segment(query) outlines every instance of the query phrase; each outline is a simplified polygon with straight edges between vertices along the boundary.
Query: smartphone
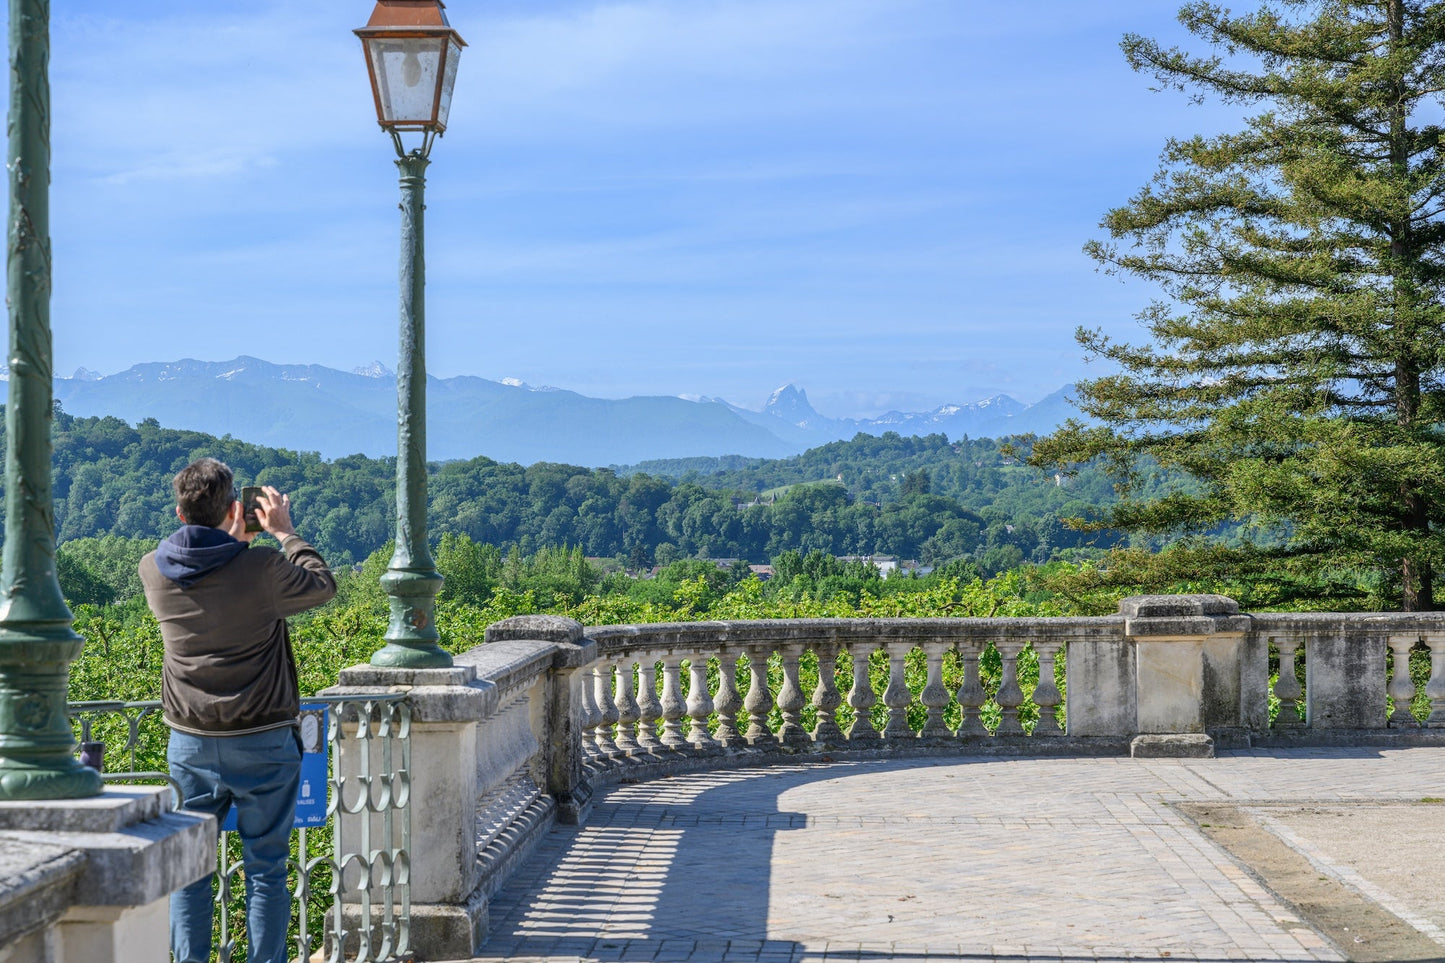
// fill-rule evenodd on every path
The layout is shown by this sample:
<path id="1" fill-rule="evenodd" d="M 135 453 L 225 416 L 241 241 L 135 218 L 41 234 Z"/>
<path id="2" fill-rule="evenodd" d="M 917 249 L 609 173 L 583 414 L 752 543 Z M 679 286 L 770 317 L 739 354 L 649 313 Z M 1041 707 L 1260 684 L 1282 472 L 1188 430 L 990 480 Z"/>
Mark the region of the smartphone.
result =
<path id="1" fill-rule="evenodd" d="M 241 498 L 245 523 L 244 532 L 261 532 L 263 528 L 257 515 L 257 499 L 262 493 L 262 488 L 258 486 L 246 486 L 242 488 Z"/>

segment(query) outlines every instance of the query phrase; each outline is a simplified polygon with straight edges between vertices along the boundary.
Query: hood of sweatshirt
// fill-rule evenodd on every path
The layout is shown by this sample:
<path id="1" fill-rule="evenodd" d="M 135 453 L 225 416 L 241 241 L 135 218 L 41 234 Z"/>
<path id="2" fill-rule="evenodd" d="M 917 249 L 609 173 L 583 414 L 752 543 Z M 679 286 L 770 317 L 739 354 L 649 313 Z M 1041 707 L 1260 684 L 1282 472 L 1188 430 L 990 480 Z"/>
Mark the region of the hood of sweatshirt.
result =
<path id="1" fill-rule="evenodd" d="M 158 572 L 183 588 L 190 587 L 211 573 L 224 566 L 236 556 L 248 548 L 248 544 L 240 541 L 218 528 L 187 524 L 160 543 L 155 554 L 155 560 Z"/>

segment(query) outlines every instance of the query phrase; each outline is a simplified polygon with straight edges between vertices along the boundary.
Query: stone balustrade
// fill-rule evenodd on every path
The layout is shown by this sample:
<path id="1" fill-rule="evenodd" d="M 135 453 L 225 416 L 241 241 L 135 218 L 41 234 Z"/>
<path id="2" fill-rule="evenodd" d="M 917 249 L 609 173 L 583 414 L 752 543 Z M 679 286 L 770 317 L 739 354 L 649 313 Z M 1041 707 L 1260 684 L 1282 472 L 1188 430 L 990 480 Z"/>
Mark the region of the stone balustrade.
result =
<path id="1" fill-rule="evenodd" d="M 825 762 L 840 754 L 891 756 L 946 754 L 1211 755 L 1216 746 L 1445 744 L 1445 614 L 1241 614 L 1233 601 L 1219 596 L 1149 596 L 1124 600 L 1117 614 L 1100 618 L 783 620 L 584 627 L 568 619 L 528 615 L 499 622 L 449 670 L 346 669 L 334 694 L 406 691 L 413 710 L 412 791 L 417 801 L 409 856 L 414 915 L 412 935 L 419 958 L 465 957 L 485 941 L 487 901 L 550 824 L 584 822 L 595 787 L 689 770 L 807 759 Z"/>
<path id="2" fill-rule="evenodd" d="M 769 757 L 850 753 L 897 755 L 945 751 L 1209 755 L 1215 744 L 1237 747 L 1285 743 L 1434 741 L 1430 729 L 1445 725 L 1445 619 L 1435 615 L 1240 614 L 1231 600 L 1213 595 L 1126 599 L 1118 615 L 1100 618 L 809 620 L 662 624 L 589 628 L 585 636 L 597 644 L 598 659 L 584 668 L 582 744 L 591 772 L 608 780 L 620 772 L 631 778 L 706 766 L 755 764 Z M 1409 670 L 1412 653 L 1428 648 L 1433 665 L 1425 691 L 1431 710 L 1423 721 L 1410 713 L 1417 689 Z"/>

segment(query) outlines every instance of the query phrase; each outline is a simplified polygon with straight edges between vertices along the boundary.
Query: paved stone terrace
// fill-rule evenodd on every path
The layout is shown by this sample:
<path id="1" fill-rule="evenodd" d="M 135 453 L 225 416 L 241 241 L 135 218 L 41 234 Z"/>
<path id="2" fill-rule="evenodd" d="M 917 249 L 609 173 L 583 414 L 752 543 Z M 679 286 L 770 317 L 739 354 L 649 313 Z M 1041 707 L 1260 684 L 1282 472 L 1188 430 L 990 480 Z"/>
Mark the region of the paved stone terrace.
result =
<path id="1" fill-rule="evenodd" d="M 1445 748 L 1250 751 L 1204 760 L 962 758 L 900 762 L 851 762 L 696 774 L 615 788 L 602 795 L 585 829 L 555 829 L 492 905 L 492 936 L 480 960 L 765 963 L 905 960 L 1338 960 L 1348 958 L 1170 803 L 1225 802 L 1243 806 L 1315 867 L 1403 919 L 1445 950 L 1445 808 L 1429 801 L 1445 795 Z"/>

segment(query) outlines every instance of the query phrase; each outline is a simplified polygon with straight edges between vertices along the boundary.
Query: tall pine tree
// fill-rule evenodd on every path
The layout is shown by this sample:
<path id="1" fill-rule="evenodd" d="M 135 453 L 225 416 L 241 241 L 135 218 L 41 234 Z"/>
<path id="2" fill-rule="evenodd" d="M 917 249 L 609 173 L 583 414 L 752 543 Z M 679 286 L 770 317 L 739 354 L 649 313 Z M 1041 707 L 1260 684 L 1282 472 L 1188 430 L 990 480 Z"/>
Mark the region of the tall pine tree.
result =
<path id="1" fill-rule="evenodd" d="M 1104 218 L 1109 237 L 1086 248 L 1107 270 L 1154 281 L 1165 294 L 1140 316 L 1151 342 L 1133 346 L 1081 329 L 1078 340 L 1090 355 L 1113 362 L 1117 373 L 1080 384 L 1080 407 L 1103 427 L 1071 423 L 1035 447 L 1034 461 L 1055 466 L 1105 456 L 1121 474 L 1125 495 L 1146 455 L 1199 481 L 1161 500 L 1125 499 L 1109 521 L 1131 530 L 1170 535 L 1206 533 L 1228 519 L 1260 520 L 1279 540 L 1269 552 L 1243 551 L 1240 557 L 1305 572 L 1329 566 L 1365 566 L 1386 574 L 1407 611 L 1435 608 L 1433 577 L 1445 556 L 1445 328 L 1445 155 L 1441 97 L 1445 89 L 1445 4 L 1413 1 L 1276 0 L 1245 16 L 1205 2 L 1182 8 L 1179 21 L 1211 50 L 1203 56 L 1132 35 L 1121 44 L 1129 63 L 1166 87 L 1244 107 L 1250 115 L 1237 133 L 1169 141 L 1153 182 Z"/>

